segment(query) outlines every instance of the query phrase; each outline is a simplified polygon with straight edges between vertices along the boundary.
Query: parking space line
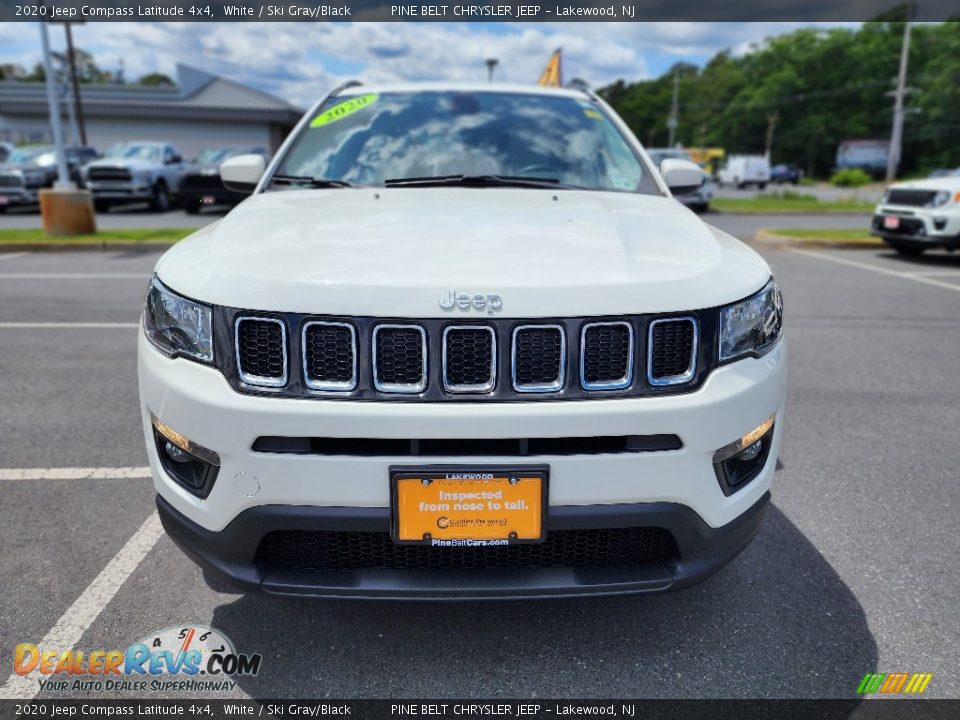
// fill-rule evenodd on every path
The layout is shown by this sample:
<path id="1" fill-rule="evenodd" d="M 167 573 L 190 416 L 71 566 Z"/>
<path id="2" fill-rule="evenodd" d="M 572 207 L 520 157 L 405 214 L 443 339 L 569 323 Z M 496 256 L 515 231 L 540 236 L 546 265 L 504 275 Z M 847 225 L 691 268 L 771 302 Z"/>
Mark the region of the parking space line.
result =
<path id="1" fill-rule="evenodd" d="M 109 467 L 89 468 L 76 467 L 72 468 L 20 468 L 6 469 L 0 468 L 0 481 L 31 480 L 74 480 L 97 479 L 136 479 L 147 478 L 151 476 L 150 467 Z"/>
<path id="2" fill-rule="evenodd" d="M 127 579 L 163 535 L 163 529 L 158 514 L 153 512 L 60 618 L 38 644 L 41 649 L 52 649 L 61 652 L 74 648 L 81 638 L 110 602 Z M 40 690 L 37 678 L 14 673 L 10 675 L 5 684 L 0 690 L 0 698 L 29 700 Z"/>
<path id="3" fill-rule="evenodd" d="M 130 329 L 139 327 L 139 323 L 111 323 L 105 322 L 101 323 L 93 322 L 0 322 L 0 329 L 72 329 L 123 328 Z"/>
<path id="4" fill-rule="evenodd" d="M 153 276 L 148 273 L 0 273 L 0 279 L 9 280 L 80 280 L 93 279 L 97 280 L 104 279 L 148 279 Z"/>
<path id="5" fill-rule="evenodd" d="M 28 252 L 15 252 L 13 253 L 0 254 L 0 261 L 7 260 L 15 259 L 16 258 L 25 256 L 29 254 Z"/>
<path id="6" fill-rule="evenodd" d="M 787 251 L 798 254 L 866 270 L 890 276 L 960 292 L 960 285 L 940 281 L 933 278 L 918 275 L 908 272 L 892 270 L 824 253 L 796 248 L 787 248 Z"/>

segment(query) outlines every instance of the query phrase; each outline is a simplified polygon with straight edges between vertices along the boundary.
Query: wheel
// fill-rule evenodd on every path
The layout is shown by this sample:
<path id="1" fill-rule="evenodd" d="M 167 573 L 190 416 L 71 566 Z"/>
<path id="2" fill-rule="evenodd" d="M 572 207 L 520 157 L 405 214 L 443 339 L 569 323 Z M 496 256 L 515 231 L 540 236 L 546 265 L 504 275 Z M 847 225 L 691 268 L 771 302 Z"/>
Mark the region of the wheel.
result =
<path id="1" fill-rule="evenodd" d="M 170 207 L 170 197 L 165 183 L 161 180 L 154 184 L 150 205 L 151 210 L 158 212 L 166 212 Z"/>
<path id="2" fill-rule="evenodd" d="M 766 182 L 761 182 L 757 184 L 758 190 L 762 191 L 766 188 L 767 184 Z"/>
<path id="3" fill-rule="evenodd" d="M 926 248 L 923 245 L 915 243 L 889 240 L 885 240 L 891 248 L 899 254 L 904 256 L 913 257 L 921 255 Z"/>
<path id="4" fill-rule="evenodd" d="M 696 203 L 689 206 L 693 211 L 699 214 L 702 214 L 708 211 L 709 205 L 708 203 Z"/>
<path id="5" fill-rule="evenodd" d="M 182 203 L 185 213 L 192 215 L 196 215 L 200 213 L 202 206 L 201 202 L 198 200 L 185 201 Z"/>
<path id="6" fill-rule="evenodd" d="M 97 212 L 105 213 L 109 211 L 110 206 L 110 202 L 106 200 L 102 200 L 94 199 L 94 207 Z"/>

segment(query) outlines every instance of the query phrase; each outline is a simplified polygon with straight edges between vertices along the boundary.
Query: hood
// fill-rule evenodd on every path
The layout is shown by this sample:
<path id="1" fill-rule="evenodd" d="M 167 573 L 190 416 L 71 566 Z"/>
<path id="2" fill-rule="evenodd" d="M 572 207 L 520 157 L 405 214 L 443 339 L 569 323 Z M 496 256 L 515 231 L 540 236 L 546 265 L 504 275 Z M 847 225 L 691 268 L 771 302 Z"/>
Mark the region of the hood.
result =
<path id="1" fill-rule="evenodd" d="M 754 251 L 707 225 L 674 199 L 623 193 L 497 188 L 391 188 L 280 191 L 251 196 L 221 220 L 173 247 L 157 264 L 160 280 L 179 293 L 209 303 L 258 310 L 385 317 L 482 319 L 478 309 L 444 311 L 439 303 L 450 294 L 501 296 L 503 317 L 606 315 L 694 310 L 729 303 L 759 290 L 771 275 L 768 266 Z"/>
<path id="2" fill-rule="evenodd" d="M 891 189 L 899 189 L 922 190 L 939 191 L 943 190 L 952 191 L 960 191 L 960 176 L 954 176 L 950 177 L 929 178 L 897 183 L 890 186 Z"/>

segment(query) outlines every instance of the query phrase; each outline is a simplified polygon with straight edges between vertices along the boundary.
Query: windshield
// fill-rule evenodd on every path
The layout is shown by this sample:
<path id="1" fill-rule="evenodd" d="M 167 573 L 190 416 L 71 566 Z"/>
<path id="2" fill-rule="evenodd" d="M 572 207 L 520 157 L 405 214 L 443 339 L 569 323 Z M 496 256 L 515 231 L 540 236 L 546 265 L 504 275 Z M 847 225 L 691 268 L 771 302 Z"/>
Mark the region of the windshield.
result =
<path id="1" fill-rule="evenodd" d="M 635 152 L 600 107 L 590 100 L 561 96 L 496 92 L 387 92 L 335 98 L 323 105 L 305 127 L 277 169 L 277 175 L 317 178 L 359 185 L 381 185 L 387 180 L 449 176 L 453 175 L 518 177 L 554 180 L 563 185 L 594 190 L 607 190 L 659 194 L 659 190 Z"/>
<path id="2" fill-rule="evenodd" d="M 118 144 L 111 147 L 106 154 L 106 158 L 117 159 L 139 159 L 158 162 L 160 158 L 161 152 L 160 146 L 155 145 L 137 144 Z"/>
<path id="3" fill-rule="evenodd" d="M 205 148 L 198 154 L 195 162 L 199 165 L 208 165 L 219 164 L 228 159 L 243 154 L 256 152 L 254 151 L 241 148 Z"/>
<path id="4" fill-rule="evenodd" d="M 51 148 L 47 146 L 32 147 L 15 149 L 10 155 L 7 162 L 11 164 L 26 164 L 34 162 L 43 154 L 51 152 Z"/>

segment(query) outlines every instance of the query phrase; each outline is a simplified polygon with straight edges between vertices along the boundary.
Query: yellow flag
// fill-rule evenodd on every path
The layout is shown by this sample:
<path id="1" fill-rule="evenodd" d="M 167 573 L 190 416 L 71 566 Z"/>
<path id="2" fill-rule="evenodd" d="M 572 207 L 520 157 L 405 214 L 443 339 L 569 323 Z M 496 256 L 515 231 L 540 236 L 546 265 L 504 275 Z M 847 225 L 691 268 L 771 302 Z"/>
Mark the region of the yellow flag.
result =
<path id="1" fill-rule="evenodd" d="M 561 56 L 562 50 L 558 48 L 552 55 L 541 75 L 538 81 L 538 85 L 545 86 L 562 87 Z"/>

